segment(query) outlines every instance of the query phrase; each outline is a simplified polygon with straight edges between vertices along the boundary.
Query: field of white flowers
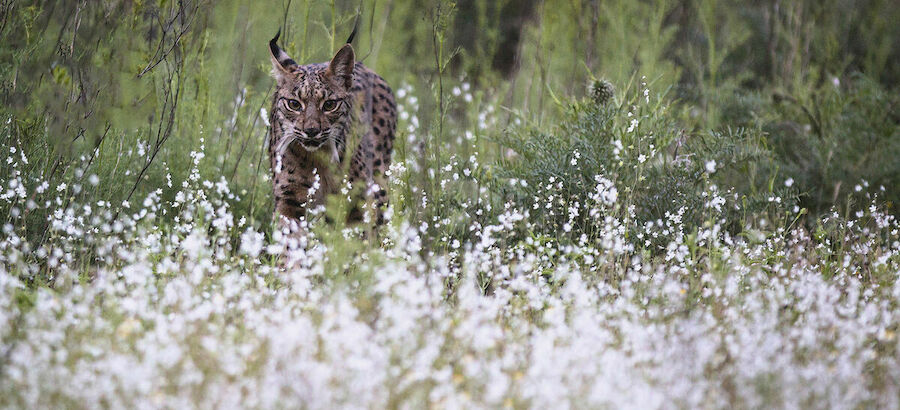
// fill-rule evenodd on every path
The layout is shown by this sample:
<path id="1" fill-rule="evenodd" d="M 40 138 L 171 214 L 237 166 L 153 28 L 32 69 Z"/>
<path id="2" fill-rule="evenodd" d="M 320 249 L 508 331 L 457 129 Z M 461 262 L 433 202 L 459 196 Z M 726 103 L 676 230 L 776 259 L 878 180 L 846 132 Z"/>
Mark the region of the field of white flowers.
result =
<path id="1" fill-rule="evenodd" d="M 83 175 L 84 184 L 51 186 L 15 173 L 1 183 L 9 210 L 0 247 L 0 406 L 15 408 L 619 408 L 895 408 L 900 406 L 900 355 L 897 334 L 900 323 L 900 224 L 875 204 L 853 215 L 835 214 L 819 222 L 828 231 L 810 232 L 798 224 L 777 228 L 762 218 L 736 235 L 725 229 L 723 212 L 742 209 L 736 197 L 710 183 L 705 188 L 707 222 L 698 228 L 684 225 L 684 208 L 666 211 L 666 218 L 644 224 L 636 235 L 624 188 L 612 176 L 598 175 L 587 203 L 566 201 L 551 179 L 535 202 L 570 218 L 587 215 L 595 228 L 572 244 L 539 234 L 527 215 L 538 206 L 508 202 L 486 222 L 466 219 L 469 241 L 450 240 L 444 253 L 426 249 L 428 222 L 415 226 L 399 208 L 377 239 L 360 240 L 358 228 L 339 228 L 314 220 L 308 242 L 290 250 L 269 226 L 253 226 L 232 211 L 239 187 L 200 174 L 205 155 L 203 145 L 189 155 L 194 167 L 184 179 L 127 204 L 69 201 L 73 194 L 98 184 L 97 176 Z M 23 237 L 25 215 L 38 208 L 52 209 L 45 240 L 37 247 Z M 393 188 L 396 193 L 417 164 L 412 159 L 393 166 Z M 490 202 L 472 198 L 466 214 L 481 215 Z M 4 159 L 14 167 L 30 159 L 10 148 Z M 475 178 L 473 173 L 448 175 L 451 180 Z M 706 173 L 718 172 L 716 161 L 706 161 Z M 177 192 L 166 201 L 163 189 Z M 403 123 L 416 130 L 406 114 Z"/>
<path id="2" fill-rule="evenodd" d="M 710 0 L 387 0 L 0 1 L 0 410 L 5 409 L 837 409 L 900 408 L 900 83 L 900 6 L 884 0 L 811 0 L 746 2 Z M 299 232 L 280 232 L 274 219 L 266 136 L 273 89 L 270 39 L 278 33 L 279 45 L 299 64 L 327 62 L 350 36 L 356 59 L 386 79 L 397 97 L 398 127 L 388 179 L 389 221 L 381 228 L 345 224 L 350 187 L 329 199 L 327 209 L 311 209 Z"/>

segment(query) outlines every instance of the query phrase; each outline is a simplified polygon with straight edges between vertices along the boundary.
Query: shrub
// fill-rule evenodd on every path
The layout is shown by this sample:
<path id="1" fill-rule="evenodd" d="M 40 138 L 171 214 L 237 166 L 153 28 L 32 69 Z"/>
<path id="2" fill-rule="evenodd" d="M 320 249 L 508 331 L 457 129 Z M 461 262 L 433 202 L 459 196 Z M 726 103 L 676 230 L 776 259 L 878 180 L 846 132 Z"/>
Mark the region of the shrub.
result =
<path id="1" fill-rule="evenodd" d="M 677 125 L 677 106 L 667 103 L 664 95 L 652 96 L 645 83 L 638 87 L 627 88 L 612 104 L 598 103 L 593 99 L 572 103 L 557 127 L 547 129 L 527 128 L 503 134 L 497 140 L 514 155 L 497 162 L 492 186 L 503 198 L 524 206 L 539 232 L 578 238 L 582 234 L 590 235 L 603 220 L 598 215 L 582 214 L 572 215 L 568 210 L 572 204 L 588 204 L 598 192 L 598 180 L 609 180 L 622 200 L 612 212 L 628 220 L 634 235 L 648 224 L 665 220 L 676 212 L 685 225 L 696 228 L 720 212 L 730 230 L 738 232 L 745 223 L 746 215 L 762 213 L 763 217 L 782 217 L 792 196 L 788 189 L 770 183 L 768 170 L 771 159 L 762 134 L 758 129 L 746 128 L 688 133 Z M 730 195 L 745 206 L 741 209 L 734 208 L 711 210 L 715 196 Z"/>
<path id="2" fill-rule="evenodd" d="M 833 207 L 846 205 L 848 201 L 858 201 L 862 199 L 859 187 L 897 187 L 900 183 L 900 119 L 900 94 L 862 75 L 855 75 L 844 85 L 835 77 L 802 95 L 775 94 L 773 101 L 767 108 L 769 117 L 761 125 L 768 135 L 773 155 L 781 172 L 795 180 L 801 195 L 801 203 L 815 213 L 823 213 Z M 899 192 L 892 190 L 881 194 L 883 199 L 893 204 L 897 203 Z"/>

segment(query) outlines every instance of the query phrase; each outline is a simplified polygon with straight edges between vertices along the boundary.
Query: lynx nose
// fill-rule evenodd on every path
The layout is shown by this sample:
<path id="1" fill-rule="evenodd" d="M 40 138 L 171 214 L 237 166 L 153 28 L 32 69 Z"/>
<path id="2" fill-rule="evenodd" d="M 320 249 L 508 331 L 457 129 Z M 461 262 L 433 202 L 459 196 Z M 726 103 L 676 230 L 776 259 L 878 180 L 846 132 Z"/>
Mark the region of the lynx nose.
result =
<path id="1" fill-rule="evenodd" d="M 315 137 L 319 134 L 320 130 L 319 128 L 308 128 L 304 129 L 304 131 L 305 135 L 306 133 L 307 138 L 311 138 Z"/>

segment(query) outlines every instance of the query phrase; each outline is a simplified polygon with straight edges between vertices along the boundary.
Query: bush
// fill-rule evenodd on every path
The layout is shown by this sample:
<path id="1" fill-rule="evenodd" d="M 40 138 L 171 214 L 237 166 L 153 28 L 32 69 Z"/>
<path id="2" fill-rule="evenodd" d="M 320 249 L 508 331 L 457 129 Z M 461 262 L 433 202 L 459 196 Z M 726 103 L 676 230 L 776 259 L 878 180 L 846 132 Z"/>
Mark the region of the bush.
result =
<path id="1" fill-rule="evenodd" d="M 762 125 L 769 137 L 772 152 L 782 173 L 794 179 L 801 194 L 801 203 L 815 213 L 820 214 L 835 206 L 844 206 L 850 201 L 862 199 L 861 189 L 855 188 L 872 186 L 879 190 L 900 185 L 900 123 L 900 94 L 862 75 L 856 75 L 844 86 L 836 77 L 804 95 L 794 96 L 775 94 L 774 101 L 767 109 L 769 117 Z M 899 192 L 893 190 L 879 194 L 888 202 L 897 204 Z"/>
<path id="2" fill-rule="evenodd" d="M 492 187 L 505 199 L 524 206 L 538 230 L 544 233 L 576 239 L 583 234 L 591 235 L 603 221 L 598 215 L 583 214 L 573 215 L 567 210 L 573 205 L 594 202 L 602 180 L 609 180 L 622 200 L 612 212 L 628 221 L 633 234 L 643 231 L 648 224 L 666 220 L 676 212 L 685 225 L 697 229 L 710 219 L 724 218 L 725 225 L 736 234 L 745 225 L 748 214 L 774 218 L 784 216 L 793 195 L 786 188 L 772 184 L 766 171 L 771 167 L 772 159 L 759 129 L 745 128 L 701 132 L 690 135 L 676 123 L 678 106 L 667 103 L 664 95 L 651 96 L 645 83 L 638 87 L 627 89 L 613 101 L 605 104 L 589 99 L 571 104 L 557 127 L 544 130 L 528 128 L 503 134 L 497 141 L 509 150 L 511 158 L 497 162 Z M 744 205 L 741 209 L 716 207 L 715 196 L 730 195 Z"/>

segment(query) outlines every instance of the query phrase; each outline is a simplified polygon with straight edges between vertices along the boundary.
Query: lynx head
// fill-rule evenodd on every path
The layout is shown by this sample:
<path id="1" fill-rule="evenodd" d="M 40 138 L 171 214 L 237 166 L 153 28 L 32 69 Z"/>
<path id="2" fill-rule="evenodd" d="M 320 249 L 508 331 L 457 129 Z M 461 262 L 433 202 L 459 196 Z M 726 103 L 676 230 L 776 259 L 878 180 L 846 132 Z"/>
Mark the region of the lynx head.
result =
<path id="1" fill-rule="evenodd" d="M 351 88 L 353 83 L 354 53 L 351 44 L 344 45 L 327 64 L 319 64 L 299 65 L 277 46 L 280 31 L 269 43 L 273 68 L 272 72 L 276 82 L 272 110 L 273 144 L 281 155 L 295 141 L 308 151 L 315 151 L 327 143 L 336 159 L 346 141 L 345 134 L 348 130 L 352 99 Z"/>

